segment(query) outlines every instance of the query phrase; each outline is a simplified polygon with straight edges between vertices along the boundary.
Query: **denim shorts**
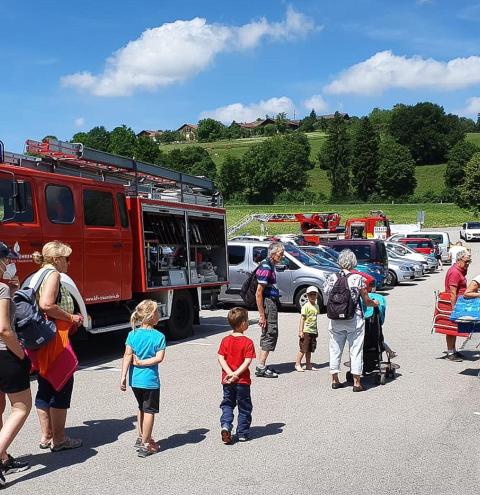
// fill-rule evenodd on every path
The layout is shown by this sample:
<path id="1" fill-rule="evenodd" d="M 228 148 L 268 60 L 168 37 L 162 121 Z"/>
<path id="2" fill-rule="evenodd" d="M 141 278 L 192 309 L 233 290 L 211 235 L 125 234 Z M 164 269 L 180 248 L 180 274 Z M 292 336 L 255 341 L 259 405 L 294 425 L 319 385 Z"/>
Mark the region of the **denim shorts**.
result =
<path id="1" fill-rule="evenodd" d="M 40 409 L 47 409 L 51 408 L 60 409 L 66 409 L 70 408 L 71 398 L 73 390 L 74 379 L 73 376 L 69 379 L 60 391 L 56 391 L 50 383 L 45 379 L 38 375 L 37 380 L 38 384 L 38 388 L 35 401 L 35 406 Z"/>

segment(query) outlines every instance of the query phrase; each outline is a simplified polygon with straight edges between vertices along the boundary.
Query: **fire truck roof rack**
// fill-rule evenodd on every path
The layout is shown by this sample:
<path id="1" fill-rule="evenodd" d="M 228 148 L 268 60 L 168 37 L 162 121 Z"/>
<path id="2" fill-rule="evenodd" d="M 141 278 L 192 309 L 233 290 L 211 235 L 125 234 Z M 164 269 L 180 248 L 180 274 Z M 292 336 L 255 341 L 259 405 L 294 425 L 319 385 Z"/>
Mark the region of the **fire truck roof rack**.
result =
<path id="1" fill-rule="evenodd" d="M 41 159 L 29 156 L 6 153 L 5 159 L 11 163 L 22 166 L 22 161 L 26 160 L 30 162 L 28 166 L 36 166 L 41 169 L 42 162 L 53 165 L 52 171 L 56 171 L 70 175 L 88 176 L 89 172 L 94 175 L 101 175 L 103 180 L 118 182 L 125 180 L 135 180 L 135 182 L 146 182 L 171 187 L 175 185 L 181 189 L 186 186 L 209 193 L 214 193 L 215 189 L 212 181 L 206 178 L 190 175 L 175 171 L 156 165 L 86 147 L 81 143 L 72 143 L 60 141 L 51 138 L 47 138 L 41 142 L 32 140 L 26 140 L 26 151 Z"/>

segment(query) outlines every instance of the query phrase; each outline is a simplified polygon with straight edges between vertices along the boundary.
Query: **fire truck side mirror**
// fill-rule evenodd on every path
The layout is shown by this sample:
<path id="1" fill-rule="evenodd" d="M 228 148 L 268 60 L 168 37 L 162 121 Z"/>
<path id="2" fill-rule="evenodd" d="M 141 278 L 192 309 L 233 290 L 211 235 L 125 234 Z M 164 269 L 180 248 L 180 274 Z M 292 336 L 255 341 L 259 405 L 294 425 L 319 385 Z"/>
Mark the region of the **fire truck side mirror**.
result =
<path id="1" fill-rule="evenodd" d="M 27 207 L 26 203 L 27 193 L 26 183 L 22 181 L 13 181 L 13 192 L 14 214 L 20 214 L 25 212 Z"/>

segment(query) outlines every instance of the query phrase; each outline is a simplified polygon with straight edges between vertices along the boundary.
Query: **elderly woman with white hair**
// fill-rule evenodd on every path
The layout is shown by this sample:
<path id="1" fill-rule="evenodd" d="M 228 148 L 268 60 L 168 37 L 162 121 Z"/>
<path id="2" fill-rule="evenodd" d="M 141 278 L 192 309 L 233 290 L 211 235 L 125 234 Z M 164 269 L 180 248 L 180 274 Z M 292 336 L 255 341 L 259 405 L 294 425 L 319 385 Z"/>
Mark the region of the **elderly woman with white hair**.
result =
<path id="1" fill-rule="evenodd" d="M 369 298 L 364 278 L 359 274 L 351 272 L 357 264 L 356 256 L 351 250 L 347 249 L 340 252 L 338 261 L 341 271 L 330 276 L 326 282 L 324 289 L 325 294 L 329 299 L 335 291 L 341 290 L 343 276 L 350 291 L 353 317 L 342 318 L 334 319 L 329 317 L 329 334 L 330 370 L 332 378 L 332 389 L 337 389 L 343 387 L 338 376 L 340 369 L 341 358 L 346 341 L 348 340 L 350 353 L 351 372 L 353 376 L 353 392 L 359 392 L 364 390 L 360 381 L 363 370 L 363 347 L 365 327 L 365 322 L 361 305 L 362 300 L 365 306 L 377 306 L 378 302 Z"/>

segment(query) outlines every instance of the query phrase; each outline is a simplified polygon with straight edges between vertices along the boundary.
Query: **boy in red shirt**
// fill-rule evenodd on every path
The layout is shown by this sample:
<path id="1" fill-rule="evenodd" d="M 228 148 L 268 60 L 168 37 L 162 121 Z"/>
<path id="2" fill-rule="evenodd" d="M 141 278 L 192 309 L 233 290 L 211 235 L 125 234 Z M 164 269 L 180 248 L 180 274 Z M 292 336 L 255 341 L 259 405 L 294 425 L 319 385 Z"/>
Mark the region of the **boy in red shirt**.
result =
<path id="1" fill-rule="evenodd" d="M 251 415 L 253 407 L 251 399 L 250 388 L 251 381 L 249 367 L 252 361 L 256 356 L 253 341 L 243 334 L 249 327 L 248 318 L 248 312 L 244 308 L 236 307 L 230 310 L 227 317 L 229 323 L 233 330 L 231 334 L 222 339 L 218 352 L 218 360 L 222 369 L 223 399 L 220 406 L 222 413 L 220 421 L 221 425 L 221 436 L 224 444 L 232 444 L 232 431 L 234 416 L 234 408 L 238 407 L 237 437 L 239 441 L 247 441 L 249 437 L 249 432 L 252 419 Z"/>

